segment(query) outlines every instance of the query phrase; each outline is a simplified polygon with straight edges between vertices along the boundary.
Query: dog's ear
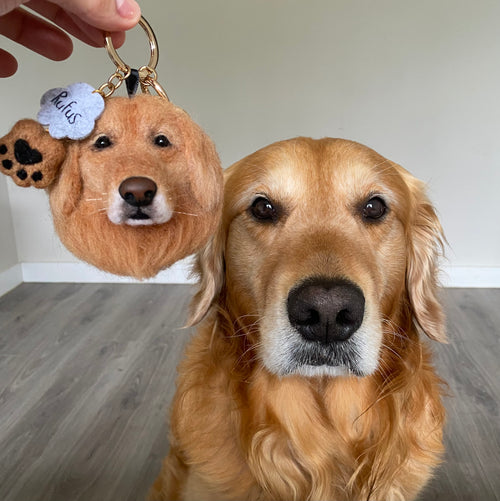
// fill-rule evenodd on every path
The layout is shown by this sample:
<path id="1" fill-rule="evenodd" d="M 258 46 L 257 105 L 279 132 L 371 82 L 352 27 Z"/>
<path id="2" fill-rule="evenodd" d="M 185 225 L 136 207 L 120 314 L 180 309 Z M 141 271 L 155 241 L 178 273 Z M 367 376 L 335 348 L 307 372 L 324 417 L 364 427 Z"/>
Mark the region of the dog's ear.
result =
<path id="1" fill-rule="evenodd" d="M 198 275 L 198 290 L 193 299 L 190 306 L 190 313 L 187 325 L 190 326 L 194 325 L 201 321 L 208 312 L 214 301 L 220 293 L 224 284 L 225 268 L 224 256 L 225 238 L 225 233 L 222 223 L 220 223 L 216 232 L 200 252 L 196 256 L 195 262 L 193 268 L 193 274 Z"/>
<path id="2" fill-rule="evenodd" d="M 435 211 L 432 205 L 425 194 L 424 184 L 405 171 L 404 176 L 407 184 L 410 189 L 412 202 L 410 218 L 410 225 L 408 229 L 408 244 L 406 274 L 407 289 L 414 318 L 421 329 L 429 338 L 446 343 L 445 318 L 438 296 L 438 260 L 443 250 L 445 239 L 442 228 Z"/>
<path id="3" fill-rule="evenodd" d="M 79 161 L 80 143 L 76 141 L 68 145 L 68 151 L 64 162 L 60 170 L 60 174 L 58 180 L 50 189 L 50 202 L 54 219 L 60 215 L 68 216 L 75 210 L 82 196 L 83 188 L 83 182 L 81 176 Z"/>
<path id="4" fill-rule="evenodd" d="M 191 184 L 195 197 L 196 202 L 208 210 L 216 210 L 221 207 L 223 186 L 223 175 L 220 160 L 214 144 L 207 134 L 194 122 L 189 125 L 185 125 L 184 138 L 186 143 L 185 148 L 188 165 L 188 171 L 191 176 Z"/>
<path id="5" fill-rule="evenodd" d="M 66 148 L 62 141 L 52 138 L 48 132 L 43 128 L 41 124 L 33 120 L 26 119 L 17 122 L 9 133 L 0 139 L 0 171 L 6 175 L 10 176 L 17 185 L 24 187 L 47 188 L 52 185 L 57 178 L 66 153 Z"/>

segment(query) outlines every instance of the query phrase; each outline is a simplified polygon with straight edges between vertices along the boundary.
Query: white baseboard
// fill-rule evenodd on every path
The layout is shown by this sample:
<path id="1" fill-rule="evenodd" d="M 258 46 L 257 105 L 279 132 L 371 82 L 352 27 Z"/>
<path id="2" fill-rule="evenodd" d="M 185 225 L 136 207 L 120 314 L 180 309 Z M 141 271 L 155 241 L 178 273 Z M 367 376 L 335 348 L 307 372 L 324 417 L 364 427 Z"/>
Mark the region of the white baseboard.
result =
<path id="1" fill-rule="evenodd" d="M 17 264 L 6 270 L 0 273 L 0 296 L 5 294 L 19 285 L 23 282 L 23 277 L 22 268 L 21 264 Z"/>
<path id="2" fill-rule="evenodd" d="M 440 276 L 441 283 L 444 287 L 457 288 L 500 288 L 500 267 L 476 267 L 454 266 L 449 265 L 447 266 L 443 266 Z"/>
<path id="3" fill-rule="evenodd" d="M 16 265 L 5 271 L 0 273 L 0 296 L 6 293 L 23 282 L 115 283 L 146 283 L 169 284 L 182 284 L 195 283 L 189 275 L 191 257 L 174 264 L 171 268 L 162 272 L 152 279 L 140 281 L 125 277 L 121 277 L 106 273 L 84 263 L 24 263 Z M 463 267 L 446 265 L 442 267 L 440 278 L 443 287 L 458 288 L 500 288 L 500 267 Z"/>
<path id="4" fill-rule="evenodd" d="M 194 283 L 193 279 L 189 277 L 190 265 L 191 264 L 190 257 L 176 263 L 168 269 L 161 272 L 153 278 L 140 281 L 127 277 L 123 277 L 104 272 L 84 263 L 22 263 L 22 273 L 24 282 L 47 282 L 52 283 L 56 282 L 95 283 L 146 283 L 169 284 L 179 284 Z"/>

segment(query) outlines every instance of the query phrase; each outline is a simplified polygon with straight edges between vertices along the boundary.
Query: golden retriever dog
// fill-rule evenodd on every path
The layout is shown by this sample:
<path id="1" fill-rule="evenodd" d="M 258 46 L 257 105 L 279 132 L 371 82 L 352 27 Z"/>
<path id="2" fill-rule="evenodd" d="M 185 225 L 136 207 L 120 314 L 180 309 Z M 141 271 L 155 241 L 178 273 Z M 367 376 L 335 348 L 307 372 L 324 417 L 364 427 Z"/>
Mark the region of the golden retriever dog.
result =
<path id="1" fill-rule="evenodd" d="M 90 136 L 81 140 L 57 140 L 50 137 L 40 124 L 32 120 L 23 120 L 17 123 L 9 134 L 0 140 L 0 171 L 11 176 L 19 186 L 32 186 L 47 189 L 56 230 L 65 246 L 78 257 L 101 269 L 115 274 L 146 278 L 154 276 L 162 269 L 200 249 L 214 232 L 219 221 L 222 207 L 223 176 L 219 159 L 212 141 L 185 111 L 159 96 L 139 95 L 133 98 L 117 97 L 107 99 L 104 111 Z"/>
<path id="2" fill-rule="evenodd" d="M 150 495 L 154 500 L 413 500 L 430 477 L 441 456 L 444 410 L 441 401 L 441 383 L 434 371 L 422 333 L 437 341 L 445 341 L 444 318 L 437 296 L 437 257 L 442 245 L 441 226 L 423 188 L 423 184 L 399 166 L 366 147 L 346 140 L 297 138 L 270 145 L 234 164 L 226 172 L 223 216 L 219 231 L 197 258 L 201 286 L 193 301 L 192 324 L 203 320 L 181 363 L 171 419 L 170 450 Z"/>

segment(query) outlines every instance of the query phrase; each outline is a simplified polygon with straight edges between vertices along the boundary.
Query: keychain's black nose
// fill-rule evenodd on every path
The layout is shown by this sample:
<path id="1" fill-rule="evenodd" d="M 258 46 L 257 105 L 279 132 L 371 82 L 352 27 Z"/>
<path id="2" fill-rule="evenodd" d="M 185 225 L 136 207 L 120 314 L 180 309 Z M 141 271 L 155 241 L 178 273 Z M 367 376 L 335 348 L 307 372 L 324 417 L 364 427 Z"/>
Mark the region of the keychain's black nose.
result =
<path id="1" fill-rule="evenodd" d="M 119 191 L 121 197 L 130 205 L 134 207 L 143 207 L 151 204 L 157 192 L 157 184 L 152 180 L 145 177 L 131 177 L 126 179 L 120 184 Z"/>

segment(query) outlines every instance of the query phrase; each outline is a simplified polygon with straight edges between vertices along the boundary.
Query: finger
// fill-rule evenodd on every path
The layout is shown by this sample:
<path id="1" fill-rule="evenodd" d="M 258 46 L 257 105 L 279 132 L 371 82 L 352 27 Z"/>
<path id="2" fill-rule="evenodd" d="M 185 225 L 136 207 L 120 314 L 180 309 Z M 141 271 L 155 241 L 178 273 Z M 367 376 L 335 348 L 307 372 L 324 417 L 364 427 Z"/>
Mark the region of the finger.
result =
<path id="1" fill-rule="evenodd" d="M 0 2 L 0 16 L 2 16 L 6 14 L 17 7 L 22 3 L 23 3 L 23 0 L 3 0 L 1 1 Z"/>
<path id="2" fill-rule="evenodd" d="M 69 33 L 89 45 L 96 47 L 104 47 L 104 31 L 95 27 L 90 25 L 71 12 L 67 12 L 59 6 L 51 2 L 44 0 L 29 1 L 25 5 L 45 18 L 50 20 Z M 115 40 L 118 47 L 123 44 L 125 37 L 123 33 L 113 35 L 113 43 Z"/>
<path id="3" fill-rule="evenodd" d="M 110 32 L 114 32 L 125 31 L 135 26 L 138 22 L 141 14 L 139 5 L 133 0 L 54 0 L 54 2 L 66 11 L 74 14 L 86 23 L 99 29 Z M 29 4 L 43 3 L 47 3 L 47 0 L 32 0 Z"/>
<path id="4" fill-rule="evenodd" d="M 50 59 L 57 61 L 64 60 L 72 54 L 73 45 L 69 36 L 55 26 L 22 9 L 18 8 L 0 17 L 0 33 L 12 40 Z"/>
<path id="5" fill-rule="evenodd" d="M 74 25 L 74 29 L 69 25 L 65 29 L 76 37 L 88 44 L 97 47 L 104 47 L 104 38 L 109 33 L 113 41 L 113 45 L 117 48 L 121 47 L 125 40 L 125 32 L 109 32 L 96 28 L 81 20 L 76 14 L 68 13 L 68 15 L 71 19 Z"/>
<path id="6" fill-rule="evenodd" d="M 3 78 L 11 76 L 17 71 L 18 64 L 16 60 L 11 54 L 0 48 L 0 78 Z"/>

